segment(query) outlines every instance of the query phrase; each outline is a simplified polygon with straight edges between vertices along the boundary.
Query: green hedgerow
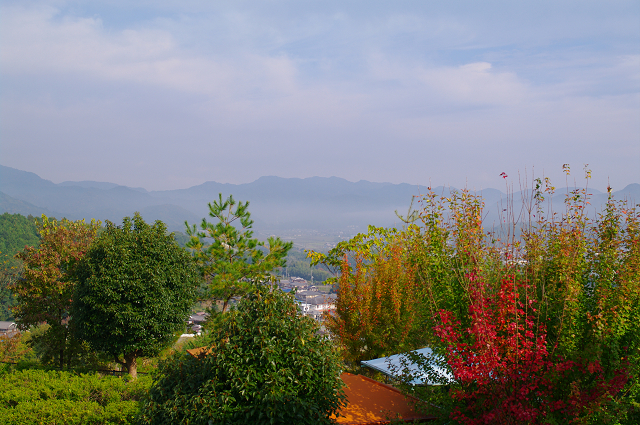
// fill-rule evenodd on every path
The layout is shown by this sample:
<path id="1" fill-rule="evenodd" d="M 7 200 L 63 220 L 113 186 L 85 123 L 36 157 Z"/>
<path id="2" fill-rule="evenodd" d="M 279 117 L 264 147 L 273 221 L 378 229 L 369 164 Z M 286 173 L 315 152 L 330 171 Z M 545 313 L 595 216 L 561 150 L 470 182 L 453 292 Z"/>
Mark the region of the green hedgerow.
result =
<path id="1" fill-rule="evenodd" d="M 139 401 L 145 394 L 152 381 L 147 377 L 142 377 L 136 381 L 128 382 L 122 378 L 111 376 L 102 376 L 96 373 L 82 374 L 66 371 L 28 369 L 20 370 L 10 367 L 4 367 L 0 372 L 0 423 L 8 425 L 58 424 L 133 424 L 139 409 Z"/>

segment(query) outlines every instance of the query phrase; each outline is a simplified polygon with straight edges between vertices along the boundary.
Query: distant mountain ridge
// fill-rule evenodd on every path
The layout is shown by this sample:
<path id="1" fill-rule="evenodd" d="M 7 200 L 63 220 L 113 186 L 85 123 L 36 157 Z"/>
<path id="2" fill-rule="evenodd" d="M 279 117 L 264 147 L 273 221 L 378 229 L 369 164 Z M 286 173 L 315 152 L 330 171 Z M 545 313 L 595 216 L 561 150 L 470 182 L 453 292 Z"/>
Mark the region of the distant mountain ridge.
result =
<path id="1" fill-rule="evenodd" d="M 339 177 L 283 178 L 272 176 L 262 177 L 251 183 L 235 184 L 208 182 L 185 189 L 154 191 L 117 185 L 113 183 L 88 181 L 55 183 L 41 178 L 35 174 L 0 165 L 0 211 L 24 211 L 34 215 L 43 213 L 59 217 L 110 220 L 116 223 L 138 211 L 149 221 L 160 219 L 172 230 L 184 231 L 184 220 L 197 225 L 208 213 L 208 203 L 218 198 L 219 192 L 225 197 L 231 194 L 238 200 L 250 202 L 256 230 L 275 231 L 286 229 L 347 230 L 352 233 L 366 230 L 366 225 L 387 226 L 400 223 L 394 211 L 405 214 L 413 196 L 426 193 L 427 187 L 407 184 L 375 183 L 366 181 L 350 182 Z M 487 207 L 487 220 L 499 219 L 500 204 L 506 200 L 506 194 L 496 189 L 486 189 L 481 192 Z M 627 197 L 640 200 L 640 184 L 634 183 L 613 194 L 618 198 Z M 594 190 L 592 200 L 594 208 L 606 201 L 607 195 Z M 433 188 L 438 193 L 448 193 L 456 188 Z M 516 203 L 523 194 L 517 193 L 512 195 Z M 553 199 L 565 196 L 559 192 Z"/>

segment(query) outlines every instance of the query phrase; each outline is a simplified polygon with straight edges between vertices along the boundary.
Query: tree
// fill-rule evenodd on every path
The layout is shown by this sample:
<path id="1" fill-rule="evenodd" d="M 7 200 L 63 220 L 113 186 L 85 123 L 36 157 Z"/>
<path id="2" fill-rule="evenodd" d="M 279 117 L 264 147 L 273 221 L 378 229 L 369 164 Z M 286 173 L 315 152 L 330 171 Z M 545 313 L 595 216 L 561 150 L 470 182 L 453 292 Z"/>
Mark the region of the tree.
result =
<path id="1" fill-rule="evenodd" d="M 195 299 L 195 293 L 199 280 L 192 257 L 176 243 L 172 235 L 167 233 L 165 224 L 157 220 L 154 225 L 148 225 L 137 212 L 133 218 L 125 217 L 121 228 L 108 221 L 105 230 L 95 241 L 77 268 L 77 284 L 72 312 L 77 335 L 97 349 L 109 354 L 135 378 L 137 374 L 136 361 L 138 357 L 156 355 L 173 341 L 174 333 L 184 328 L 187 317 Z"/>
<path id="2" fill-rule="evenodd" d="M 248 210 L 249 202 L 236 202 L 231 195 L 225 201 L 219 193 L 219 199 L 209 204 L 209 215 L 218 221 L 210 224 L 204 217 L 198 231 L 195 224 L 191 226 L 186 222 L 187 232 L 191 239 L 186 246 L 193 250 L 198 266 L 208 285 L 208 291 L 204 298 L 223 301 L 223 312 L 227 311 L 231 299 L 247 295 L 259 284 L 273 280 L 272 271 L 285 265 L 287 253 L 293 247 L 293 242 L 284 242 L 278 238 L 268 237 L 268 246 L 254 238 L 252 228 L 253 223 Z"/>
<path id="3" fill-rule="evenodd" d="M 15 255 L 27 246 L 37 247 L 39 240 L 39 236 L 38 232 L 37 221 L 31 216 L 26 217 L 19 214 L 13 214 L 5 213 L 0 216 L 0 320 L 9 320 L 13 318 L 10 308 L 15 305 L 15 299 L 12 293 L 9 289 L 9 284 L 16 279 L 22 278 L 22 266 L 20 260 L 16 259 Z"/>
<path id="4" fill-rule="evenodd" d="M 47 357 L 56 362 L 61 368 L 71 363 L 71 357 L 68 352 L 75 344 L 69 329 L 69 312 L 72 302 L 75 285 L 73 278 L 78 261 L 83 257 L 98 230 L 100 223 L 93 221 L 87 225 L 84 220 L 76 221 L 50 219 L 44 215 L 37 228 L 41 239 L 38 248 L 27 247 L 16 255 L 17 259 L 22 260 L 24 269 L 24 278 L 12 281 L 10 288 L 16 296 L 17 305 L 12 310 L 20 330 L 46 322 L 49 326 L 47 330 L 41 337 L 42 343 L 48 347 Z"/>
<path id="5" fill-rule="evenodd" d="M 417 302 L 421 297 L 416 283 L 415 268 L 411 261 L 411 235 L 418 230 L 413 227 L 403 231 L 392 229 L 377 228 L 370 226 L 368 234 L 360 234 L 348 241 L 341 242 L 326 255 L 321 253 L 309 252 L 314 264 L 323 263 L 329 268 L 340 267 L 341 273 L 338 279 L 338 290 L 335 310 L 326 316 L 325 324 L 342 348 L 344 361 L 355 369 L 359 369 L 360 361 L 399 353 L 419 347 L 422 341 L 416 339 L 421 324 L 419 306 Z"/>
<path id="6" fill-rule="evenodd" d="M 223 316 L 220 325 L 206 338 L 196 357 L 180 352 L 163 365 L 149 393 L 149 399 L 141 411 L 141 423 L 202 424 L 212 423 L 221 424 L 316 424 L 331 423 L 330 416 L 337 411 L 344 399 L 340 387 L 340 362 L 331 342 L 318 333 L 319 325 L 312 319 L 302 316 L 291 294 L 285 294 L 279 289 L 262 286 L 242 299 L 236 309 Z"/>

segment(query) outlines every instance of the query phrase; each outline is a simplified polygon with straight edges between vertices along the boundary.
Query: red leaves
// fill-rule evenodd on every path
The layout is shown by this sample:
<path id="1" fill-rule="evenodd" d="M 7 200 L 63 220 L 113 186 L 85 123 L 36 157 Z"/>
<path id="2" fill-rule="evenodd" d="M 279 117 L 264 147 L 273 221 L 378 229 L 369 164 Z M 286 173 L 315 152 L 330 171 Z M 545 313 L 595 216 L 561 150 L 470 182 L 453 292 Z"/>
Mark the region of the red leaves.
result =
<path id="1" fill-rule="evenodd" d="M 16 282 L 11 289 L 17 294 L 18 304 L 14 309 L 15 316 L 19 319 L 21 326 L 26 327 L 46 321 L 51 324 L 62 323 L 63 317 L 69 309 L 73 285 L 71 278 L 75 266 L 82 257 L 96 234 L 100 224 L 92 221 L 89 225 L 82 220 L 74 222 L 64 219 L 60 221 L 49 219 L 43 215 L 43 221 L 38 226 L 38 231 L 41 237 L 39 248 L 27 247 L 16 256 L 24 262 L 24 279 Z"/>
<path id="2" fill-rule="evenodd" d="M 603 402 L 609 395 L 618 393 L 629 379 L 627 369 L 619 369 L 612 379 L 606 380 L 601 364 L 597 361 L 581 362 L 553 358 L 547 350 L 546 329 L 535 318 L 534 299 L 521 299 L 527 288 L 527 283 L 510 276 L 502 279 L 498 293 L 492 293 L 482 278 L 473 273 L 466 276 L 469 287 L 470 301 L 466 326 L 462 325 L 452 312 L 443 309 L 437 312 L 438 323 L 435 327 L 436 334 L 448 348 L 447 361 L 459 386 L 452 394 L 458 405 L 452 412 L 452 419 L 470 425 L 520 422 L 529 424 L 542 423 L 548 414 L 556 412 L 571 421 Z M 576 378 L 593 380 L 593 385 L 586 387 L 578 385 Z"/>

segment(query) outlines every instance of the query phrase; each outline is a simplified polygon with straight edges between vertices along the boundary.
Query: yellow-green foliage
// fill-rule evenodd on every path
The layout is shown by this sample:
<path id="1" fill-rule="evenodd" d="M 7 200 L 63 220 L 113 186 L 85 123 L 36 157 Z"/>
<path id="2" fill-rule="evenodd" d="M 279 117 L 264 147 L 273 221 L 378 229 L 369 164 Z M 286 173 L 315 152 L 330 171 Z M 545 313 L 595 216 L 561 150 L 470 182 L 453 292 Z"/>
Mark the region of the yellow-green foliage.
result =
<path id="1" fill-rule="evenodd" d="M 135 381 L 128 381 L 120 377 L 104 376 L 95 373 L 79 374 L 73 372 L 30 369 L 20 370 L 6 366 L 0 369 L 0 423 L 7 425 L 58 424 L 128 424 L 135 423 L 139 401 L 146 393 L 151 381 L 149 377 L 141 377 Z"/>

